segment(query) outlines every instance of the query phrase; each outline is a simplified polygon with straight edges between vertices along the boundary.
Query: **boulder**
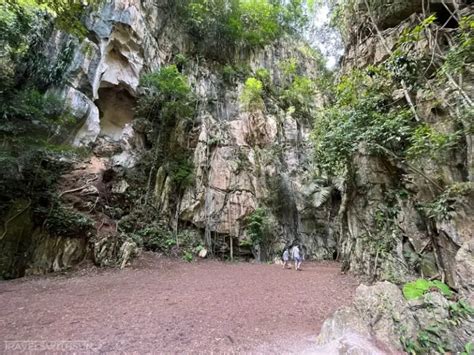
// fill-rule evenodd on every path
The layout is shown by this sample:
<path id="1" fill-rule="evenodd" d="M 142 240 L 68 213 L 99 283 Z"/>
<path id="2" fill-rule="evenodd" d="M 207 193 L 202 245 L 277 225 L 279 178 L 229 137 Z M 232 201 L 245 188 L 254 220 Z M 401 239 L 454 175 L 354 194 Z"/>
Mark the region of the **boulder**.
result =
<path id="1" fill-rule="evenodd" d="M 208 250 L 204 248 L 205 249 L 201 249 L 198 254 L 199 257 L 204 259 L 205 258 L 206 258 L 208 254 Z"/>
<path id="2" fill-rule="evenodd" d="M 387 282 L 379 282 L 372 286 L 361 285 L 357 288 L 354 300 L 353 305 L 342 309 L 336 312 L 333 317 L 325 321 L 318 339 L 319 345 L 325 345 L 340 341 L 345 338 L 351 338 L 352 334 L 356 334 L 372 344 L 380 344 L 390 352 L 395 353 L 403 350 L 400 341 L 401 336 L 410 337 L 416 335 L 416 321 L 409 309 L 400 289 L 394 284 Z M 356 354 L 363 354 L 358 352 L 353 352 Z"/>

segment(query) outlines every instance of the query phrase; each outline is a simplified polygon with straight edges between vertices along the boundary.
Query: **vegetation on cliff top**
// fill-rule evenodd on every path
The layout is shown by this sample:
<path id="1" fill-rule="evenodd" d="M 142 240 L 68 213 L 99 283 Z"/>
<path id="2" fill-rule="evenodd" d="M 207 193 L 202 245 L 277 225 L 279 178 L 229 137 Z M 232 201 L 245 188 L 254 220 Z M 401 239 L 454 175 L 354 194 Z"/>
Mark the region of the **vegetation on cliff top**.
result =
<path id="1" fill-rule="evenodd" d="M 250 49 L 268 44 L 286 34 L 294 34 L 301 33 L 308 21 L 308 12 L 312 5 L 312 1 L 296 0 L 285 1 L 279 0 L 199 0 L 185 1 L 179 0 L 175 4 L 178 13 L 184 20 L 187 30 L 191 36 L 195 38 L 200 51 L 212 58 L 222 61 L 231 61 L 237 49 Z"/>

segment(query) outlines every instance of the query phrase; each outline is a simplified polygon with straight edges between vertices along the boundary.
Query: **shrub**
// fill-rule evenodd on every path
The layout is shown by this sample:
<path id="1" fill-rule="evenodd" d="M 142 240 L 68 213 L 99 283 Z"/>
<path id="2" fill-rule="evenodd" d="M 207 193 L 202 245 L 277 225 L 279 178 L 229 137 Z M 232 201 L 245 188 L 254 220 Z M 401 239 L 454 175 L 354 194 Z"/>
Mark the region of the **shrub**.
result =
<path id="1" fill-rule="evenodd" d="M 470 182 L 463 182 L 461 183 L 455 183 L 450 186 L 433 201 L 428 203 L 420 204 L 419 207 L 426 217 L 439 221 L 448 220 L 455 215 L 457 207 L 468 200 L 468 196 L 473 192 L 473 184 Z"/>
<path id="2" fill-rule="evenodd" d="M 287 79 L 291 79 L 292 76 L 296 74 L 298 66 L 298 64 L 296 58 L 292 57 L 290 58 L 279 62 L 278 65 L 279 68 Z"/>
<path id="3" fill-rule="evenodd" d="M 225 65 L 222 70 L 222 72 L 223 80 L 228 83 L 232 83 L 237 76 L 238 74 L 234 67 L 231 65 Z"/>
<path id="4" fill-rule="evenodd" d="M 271 82 L 271 77 L 269 71 L 265 68 L 258 68 L 255 74 L 256 79 L 260 80 L 267 89 Z"/>
<path id="5" fill-rule="evenodd" d="M 311 118 L 310 108 L 314 101 L 316 92 L 314 84 L 312 80 L 307 77 L 296 75 L 289 86 L 284 91 L 283 89 L 282 98 L 288 107 L 293 107 L 295 114 L 301 117 Z"/>
<path id="6" fill-rule="evenodd" d="M 94 225 L 94 221 L 87 216 L 67 208 L 57 203 L 51 210 L 45 221 L 45 228 L 53 235 L 64 237 L 83 237 L 93 230 Z"/>
<path id="7" fill-rule="evenodd" d="M 181 156 L 170 161 L 168 165 L 168 171 L 170 176 L 172 180 L 179 190 L 181 190 L 191 185 L 194 181 L 194 167 L 193 163 L 191 159 L 187 157 Z"/>
<path id="8" fill-rule="evenodd" d="M 194 0 L 189 1 L 179 0 L 177 4 L 178 14 L 183 18 L 189 32 L 197 41 L 200 50 L 208 56 L 226 62 L 236 48 L 249 48 L 265 45 L 275 40 L 285 33 L 302 31 L 307 22 L 304 0 L 292 0 L 288 1 L 278 0 Z"/>
<path id="9" fill-rule="evenodd" d="M 194 97 L 192 93 L 191 88 L 186 77 L 178 71 L 176 65 L 163 66 L 159 71 L 144 75 L 141 79 L 141 84 L 143 92 L 138 101 L 137 110 L 138 115 L 152 120 L 159 120 L 162 124 L 167 125 L 175 123 L 178 119 L 191 119 L 194 113 Z"/>
<path id="10" fill-rule="evenodd" d="M 187 251 L 186 251 L 183 256 L 182 259 L 188 262 L 192 262 L 193 260 L 193 254 L 191 252 Z"/>
<path id="11" fill-rule="evenodd" d="M 282 9 L 278 4 L 274 5 L 269 0 L 244 0 L 240 2 L 238 10 L 233 13 L 229 21 L 234 36 L 249 46 L 261 46 L 272 41 L 278 37 L 282 31 L 281 25 L 278 17 Z"/>
<path id="12" fill-rule="evenodd" d="M 410 138 L 410 146 L 407 150 L 407 157 L 410 159 L 417 159 L 429 157 L 438 161 L 444 157 L 455 147 L 459 144 L 460 132 L 449 133 L 443 133 L 438 131 L 426 124 L 421 124 L 414 130 L 412 135 Z"/>
<path id="13" fill-rule="evenodd" d="M 268 237 L 268 220 L 267 212 L 262 208 L 258 208 L 252 212 L 246 219 L 246 229 L 249 236 L 251 240 L 253 245 L 259 245 L 263 247 L 267 241 Z"/>
<path id="14" fill-rule="evenodd" d="M 246 79 L 244 88 L 242 93 L 240 99 L 246 109 L 250 111 L 254 111 L 263 109 L 264 105 L 262 96 L 263 90 L 263 85 L 261 81 L 253 77 Z"/>
<path id="15" fill-rule="evenodd" d="M 313 137 L 315 141 L 317 162 L 322 169 L 332 174 L 341 174 L 346 170 L 352 156 L 363 143 L 370 154 L 377 154 L 386 155 L 395 152 L 403 157 L 413 130 L 412 113 L 407 109 L 403 109 L 390 104 L 390 92 L 389 75 L 385 70 L 378 68 L 370 68 L 365 71 L 354 71 L 348 76 L 342 77 L 335 90 L 335 102 L 317 115 L 314 125 Z"/>

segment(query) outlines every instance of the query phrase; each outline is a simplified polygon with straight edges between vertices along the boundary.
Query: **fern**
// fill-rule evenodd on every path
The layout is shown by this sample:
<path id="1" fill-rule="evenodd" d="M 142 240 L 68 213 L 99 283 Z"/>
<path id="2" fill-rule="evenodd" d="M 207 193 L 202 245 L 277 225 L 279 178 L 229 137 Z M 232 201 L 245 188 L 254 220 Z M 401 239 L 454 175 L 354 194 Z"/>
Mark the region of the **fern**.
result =
<path id="1" fill-rule="evenodd" d="M 313 203 L 315 207 L 319 207 L 323 205 L 329 198 L 331 194 L 333 188 L 331 187 L 320 187 L 319 191 L 315 192 L 313 196 Z"/>

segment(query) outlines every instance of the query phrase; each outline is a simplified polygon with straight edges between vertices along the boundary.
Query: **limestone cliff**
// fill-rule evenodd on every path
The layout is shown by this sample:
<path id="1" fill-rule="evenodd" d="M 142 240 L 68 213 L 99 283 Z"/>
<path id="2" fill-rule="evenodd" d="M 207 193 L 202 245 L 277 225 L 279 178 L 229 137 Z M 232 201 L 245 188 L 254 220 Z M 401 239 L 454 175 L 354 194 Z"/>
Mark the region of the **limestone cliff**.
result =
<path id="1" fill-rule="evenodd" d="M 434 145 L 417 160 L 409 154 L 402 157 L 402 146 L 398 145 L 399 150 L 391 151 L 379 144 L 377 153 L 370 149 L 369 144 L 359 144 L 350 161 L 339 214 L 342 261 L 346 270 L 367 277 L 369 281 L 386 280 L 391 282 L 379 282 L 372 286 L 361 285 L 357 290 L 353 304 L 335 313 L 333 317 L 325 322 L 318 341 L 328 349 L 336 348 L 356 354 L 367 353 L 364 341 L 370 340 L 375 348 L 370 353 L 420 353 L 469 352 L 473 331 L 472 308 L 467 304 L 473 301 L 474 243 L 472 141 L 472 101 L 473 92 L 472 55 L 462 62 L 463 68 L 453 78 L 448 75 L 439 80 L 455 45 L 453 41 L 462 29 L 463 18 L 472 18 L 472 5 L 459 1 L 392 1 L 389 6 L 384 2 L 360 0 L 352 3 L 344 11 L 346 52 L 342 62 L 342 73 L 351 73 L 360 69 L 365 70 L 371 75 L 379 68 L 395 68 L 402 62 L 399 73 L 411 72 L 392 87 L 391 98 L 385 104 L 409 109 L 415 123 L 430 132 L 441 132 L 440 136 L 456 136 L 457 143 L 436 154 Z M 429 279 L 441 279 L 459 292 L 460 301 L 455 297 L 444 297 L 433 289 L 422 297 L 411 300 L 392 283 L 402 284 L 411 278 L 420 276 Z M 460 305 L 469 309 L 462 317 L 455 310 Z M 413 29 L 419 32 L 410 39 Z M 409 78 L 420 78 L 410 83 Z"/>
<path id="2" fill-rule="evenodd" d="M 251 112 L 240 101 L 246 78 L 265 68 L 273 88 L 281 91 L 288 83 L 283 63 L 294 60 L 298 73 L 317 81 L 322 75 L 319 58 L 303 41 L 287 36 L 267 46 L 231 52 L 227 64 L 203 55 L 195 38 L 184 30 L 182 22 L 167 1 L 108 1 L 85 18 L 87 36 L 80 40 L 57 30 L 46 49 L 51 60 L 59 56 L 65 42 L 72 45 L 72 60 L 65 72 L 65 83 L 53 89 L 66 99 L 76 121 L 76 128 L 64 135 L 71 144 L 87 150 L 86 157 L 69 163 L 73 165 L 58 181 L 59 202 L 93 226 L 69 235 L 48 235 L 46 222 L 31 221 L 29 201 L 18 199 L 4 217 L 2 268 L 10 275 L 19 276 L 29 272 L 61 270 L 88 258 L 101 265 L 124 263 L 135 253 L 142 234 L 151 234 L 148 224 L 158 222 L 174 232 L 184 231 L 220 256 L 237 255 L 269 259 L 291 242 L 300 240 L 308 257 L 319 259 L 339 258 L 350 271 L 376 279 L 404 282 L 414 276 L 441 277 L 456 289 L 469 293 L 472 288 L 472 187 L 472 132 L 461 137 L 462 142 L 443 163 L 429 158 L 419 161 L 405 161 L 393 156 L 376 156 L 361 145 L 351 160 L 351 175 L 331 181 L 316 167 L 310 135 L 313 115 L 329 104 L 322 91 L 312 93 L 306 120 L 297 114 L 300 107 L 286 104 L 270 90 L 264 96 L 263 107 Z M 427 31 L 412 49 L 413 53 L 427 54 L 435 44 L 443 54 L 449 50 L 449 36 L 456 32 L 459 17 L 469 15 L 472 9 L 461 2 L 421 2 L 395 1 L 381 8 L 376 1 L 358 1 L 351 4 L 353 12 L 342 13 L 346 53 L 342 60 L 342 73 L 383 63 L 390 57 L 404 31 L 417 25 L 422 17 L 438 11 L 436 35 Z M 155 155 L 159 133 L 151 120 L 136 114 L 137 103 L 145 94 L 139 80 L 146 74 L 156 71 L 174 63 L 189 82 L 195 99 L 195 113 L 191 124 L 180 123 L 173 126 L 168 146 L 159 160 Z M 426 76 L 434 89 L 430 94 L 418 88 L 394 87 L 393 101 L 403 106 L 416 107 L 416 119 L 447 134 L 459 131 L 451 119 L 459 108 L 472 101 L 472 70 L 461 81 L 442 85 L 431 78 L 429 69 Z M 173 159 L 172 145 L 185 147 L 191 182 L 178 192 L 166 163 Z M 248 217 L 259 208 L 265 208 L 269 238 L 264 245 L 252 243 L 248 230 Z M 450 213 L 439 218 L 428 215 L 423 207 L 441 200 Z M 375 217 L 390 208 L 390 228 L 381 232 Z M 27 219 L 21 232 L 8 222 L 18 215 Z M 179 238 L 163 237 L 168 242 L 179 243 Z M 463 192 L 460 197 L 450 195 L 456 189 Z M 466 116 L 464 129 L 471 124 Z"/>
<path id="3" fill-rule="evenodd" d="M 432 201 L 453 186 L 472 186 L 472 136 L 468 128 L 461 137 L 461 142 L 442 163 L 428 156 L 421 160 L 400 160 L 395 156 L 375 157 L 362 147 L 353 158 L 353 178 L 348 180 L 344 199 L 347 203 L 343 212 L 343 241 L 341 245 L 347 266 L 351 271 L 393 281 L 401 280 L 415 271 L 427 277 L 440 276 L 452 286 L 462 290 L 473 286 L 467 286 L 472 278 L 473 222 L 472 216 L 473 204 L 472 188 L 463 196 L 452 198 L 449 203 L 452 209 L 448 216 L 433 218 L 424 213 L 420 206 Z M 419 23 L 421 16 L 437 13 L 437 21 L 410 50 L 413 55 L 421 57 L 434 53 L 433 47 L 445 54 L 451 48 L 442 40 L 455 33 L 459 19 L 472 13 L 472 9 L 456 2 L 429 2 L 397 1 L 389 7 L 390 11 L 386 12 L 376 6 L 368 11 L 363 0 L 357 6 L 359 22 L 350 23 L 346 39 L 347 45 L 342 70 L 346 72 L 382 63 L 394 52 L 403 33 Z M 464 100 L 463 95 L 472 96 L 472 67 L 468 64 L 461 88 L 455 83 L 437 82 L 433 74 L 426 80 L 434 95 L 427 89 L 401 86 L 393 94 L 396 100 L 404 101 L 407 107 L 416 107 L 416 118 L 424 124 L 446 133 L 454 132 L 459 129 L 456 117 L 459 108 L 470 103 Z M 392 206 L 397 210 L 395 226 L 391 240 L 394 244 L 383 246 L 382 240 L 376 245 L 377 226 L 373 218 L 381 205 Z M 407 193 L 389 197 L 390 191 L 403 191 Z M 468 127 L 470 118 L 465 118 L 461 125 Z"/>
<path id="4" fill-rule="evenodd" d="M 314 182 L 311 157 L 310 122 L 297 117 L 293 108 L 283 105 L 277 96 L 266 95 L 263 108 L 251 113 L 240 102 L 245 79 L 262 68 L 268 71 L 270 81 L 275 88 L 283 88 L 286 81 L 281 64 L 292 59 L 297 65 L 298 74 L 317 79 L 320 58 L 302 41 L 287 37 L 262 48 L 237 52 L 228 61 L 246 73 L 227 75 L 225 66 L 199 54 L 194 43 L 166 1 L 127 1 L 115 0 L 107 3 L 85 19 L 88 35 L 80 41 L 57 31 L 52 40 L 50 57 L 54 57 L 64 41 L 71 41 L 74 45 L 73 59 L 66 72 L 66 85 L 55 88 L 66 100 L 78 123 L 71 144 L 92 150 L 84 160 L 75 162 L 73 169 L 61 178 L 58 191 L 63 204 L 93 220 L 95 230 L 84 239 L 72 249 L 43 236 L 44 242 L 32 244 L 25 249 L 35 251 L 21 264 L 26 273 L 64 269 L 86 258 L 92 258 L 98 264 L 105 265 L 136 251 L 123 251 L 121 245 L 126 240 L 129 246 L 137 245 L 127 233 L 140 229 L 136 221 L 125 222 L 145 197 L 151 201 L 151 207 L 145 207 L 152 220 L 160 220 L 175 231 L 185 230 L 214 252 L 221 255 L 238 255 L 269 259 L 285 245 L 294 241 L 301 241 L 305 247 L 307 256 L 322 259 L 332 259 L 337 253 L 332 221 L 338 208 L 319 206 L 334 197 L 337 206 L 337 196 L 331 196 L 331 188 Z M 156 159 L 144 169 L 144 163 L 158 144 L 148 121 L 135 115 L 135 105 L 141 94 L 140 77 L 170 64 L 177 64 L 176 56 L 186 56 L 186 65 L 180 64 L 180 71 L 187 77 L 196 98 L 196 113 L 190 130 L 178 124 L 171 134 L 172 140 L 186 147 L 192 165 L 192 182 L 177 194 L 163 161 Z M 259 207 L 266 207 L 270 239 L 265 246 L 252 245 L 246 229 L 248 216 Z M 323 104 L 323 95 L 315 93 L 308 109 L 314 112 Z M 53 260 L 66 253 L 75 256 L 58 263 Z M 23 252 L 25 247 L 11 247 L 11 253 Z M 127 223 L 135 225 L 125 232 L 121 227 Z M 6 240 L 16 237 L 11 229 Z M 5 259 L 14 258 L 10 253 Z"/>

